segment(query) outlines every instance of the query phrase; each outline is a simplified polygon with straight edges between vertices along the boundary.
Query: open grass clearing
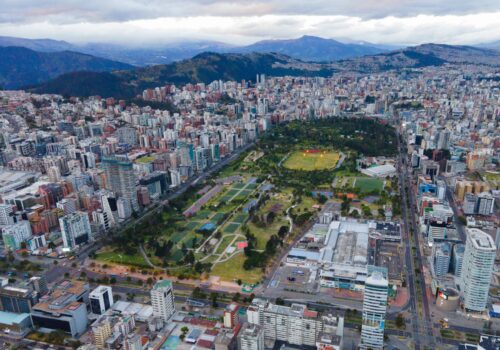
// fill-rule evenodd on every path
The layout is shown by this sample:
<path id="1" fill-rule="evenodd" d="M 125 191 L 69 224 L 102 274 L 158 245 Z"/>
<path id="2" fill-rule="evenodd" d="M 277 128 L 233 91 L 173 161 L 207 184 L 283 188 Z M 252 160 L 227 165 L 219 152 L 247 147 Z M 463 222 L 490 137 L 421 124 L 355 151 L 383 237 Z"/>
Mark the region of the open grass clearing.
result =
<path id="1" fill-rule="evenodd" d="M 110 263 L 123 264 L 140 267 L 149 267 L 149 266 L 142 256 L 138 250 L 135 254 L 126 254 L 114 251 L 115 250 L 104 250 L 97 253 L 95 259 L 102 262 L 106 263 Z"/>
<path id="2" fill-rule="evenodd" d="M 337 163 L 340 158 L 340 154 L 338 152 L 330 151 L 321 151 L 312 153 L 311 151 L 307 150 L 301 151 L 295 151 L 287 158 L 283 164 L 283 166 L 289 169 L 296 170 L 312 171 L 317 170 L 330 169 L 336 166 Z"/>
<path id="3" fill-rule="evenodd" d="M 233 257 L 227 261 L 218 264 L 214 266 L 212 270 L 211 275 L 215 276 L 219 276 L 222 280 L 231 281 L 235 281 L 240 279 L 244 282 L 249 283 L 256 283 L 260 281 L 262 277 L 262 272 L 260 268 L 256 268 L 249 270 L 243 269 L 243 264 L 246 258 L 243 252 L 237 254 Z"/>

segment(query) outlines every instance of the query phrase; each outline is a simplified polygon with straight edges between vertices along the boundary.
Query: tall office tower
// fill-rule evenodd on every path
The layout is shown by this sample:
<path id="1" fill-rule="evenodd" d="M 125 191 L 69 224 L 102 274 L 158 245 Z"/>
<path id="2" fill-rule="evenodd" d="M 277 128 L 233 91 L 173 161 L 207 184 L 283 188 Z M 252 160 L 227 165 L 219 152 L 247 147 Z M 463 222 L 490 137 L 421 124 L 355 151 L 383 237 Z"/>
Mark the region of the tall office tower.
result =
<path id="1" fill-rule="evenodd" d="M 478 200 L 477 205 L 477 214 L 479 215 L 483 215 L 487 216 L 492 214 L 494 210 L 495 204 L 495 199 L 491 194 L 487 192 L 483 192 L 483 193 L 478 194 L 477 199 Z"/>
<path id="2" fill-rule="evenodd" d="M 113 302 L 112 288 L 108 286 L 99 286 L 90 293 L 89 297 L 91 312 L 95 314 L 102 314 L 112 307 L 114 300 Z"/>
<path id="3" fill-rule="evenodd" d="M 440 131 L 438 136 L 437 143 L 437 149 L 442 149 L 446 150 L 449 149 L 450 136 L 451 134 L 449 130 L 445 129 L 441 131 Z"/>
<path id="4" fill-rule="evenodd" d="M 264 331 L 259 325 L 255 324 L 251 324 L 247 323 L 242 328 L 238 335 L 238 350 L 265 350 L 264 341 Z"/>
<path id="5" fill-rule="evenodd" d="M 142 336 L 138 334 L 129 334 L 124 340 L 123 345 L 123 349 L 126 350 L 143 350 L 142 341 Z"/>
<path id="6" fill-rule="evenodd" d="M 463 244 L 455 244 L 453 247 L 453 255 L 452 262 L 454 275 L 457 277 L 460 277 L 462 272 L 464 253 L 465 249 L 465 245 Z"/>
<path id="7" fill-rule="evenodd" d="M 63 248 L 70 250 L 74 249 L 77 245 L 82 244 L 88 242 L 92 238 L 92 234 L 88 215 L 84 212 L 77 211 L 77 212 L 59 218 L 59 222 L 63 241 Z"/>
<path id="8" fill-rule="evenodd" d="M 92 328 L 93 344 L 99 349 L 106 349 L 106 341 L 113 333 L 113 328 L 112 319 L 106 316 L 102 316 L 92 325 L 91 330 Z"/>
<path id="9" fill-rule="evenodd" d="M 13 205 L 9 204 L 0 204 L 0 226 L 2 226 L 14 224 L 14 218 L 12 214 L 13 212 Z"/>
<path id="10" fill-rule="evenodd" d="M 463 261 L 461 279 L 461 288 L 464 308 L 468 311 L 477 312 L 483 312 L 487 305 L 488 295 L 494 263 L 496 255 L 496 247 L 494 241 L 488 234 L 481 230 L 474 228 L 467 228 L 467 237 Z"/>
<path id="11" fill-rule="evenodd" d="M 432 262 L 434 273 L 437 277 L 446 275 L 448 272 L 450 263 L 451 255 L 451 245 L 446 242 L 442 243 L 436 244 L 433 247 L 433 258 Z"/>
<path id="12" fill-rule="evenodd" d="M 42 275 L 38 276 L 34 276 L 30 278 L 30 282 L 33 287 L 35 290 L 37 292 L 42 296 L 48 293 L 48 289 L 47 282 L 45 275 Z"/>
<path id="13" fill-rule="evenodd" d="M 166 321 L 168 321 L 174 313 L 175 311 L 174 297 L 172 283 L 167 280 L 163 280 L 156 282 L 151 291 L 151 300 L 153 311 L 154 316 L 162 317 Z"/>
<path id="14" fill-rule="evenodd" d="M 361 339 L 360 348 L 363 349 L 373 349 L 371 350 L 383 349 L 384 343 L 384 335 L 385 317 L 387 308 L 388 286 L 387 269 L 383 267 L 379 267 L 368 265 L 368 276 L 365 282 L 365 286 L 363 304 Z"/>
<path id="15" fill-rule="evenodd" d="M 2 234 L 5 248 L 9 250 L 17 250 L 21 248 L 21 244 L 29 240 L 32 236 L 32 232 L 31 227 L 29 221 L 24 221 L 24 220 L 11 225 L 5 226 L 0 230 Z"/>
<path id="16" fill-rule="evenodd" d="M 101 163 L 102 168 L 105 170 L 106 178 L 106 187 L 111 190 L 121 197 L 129 201 L 133 210 L 139 211 L 139 207 L 136 189 L 136 179 L 132 162 L 126 159 L 122 159 L 115 157 L 104 157 Z"/>

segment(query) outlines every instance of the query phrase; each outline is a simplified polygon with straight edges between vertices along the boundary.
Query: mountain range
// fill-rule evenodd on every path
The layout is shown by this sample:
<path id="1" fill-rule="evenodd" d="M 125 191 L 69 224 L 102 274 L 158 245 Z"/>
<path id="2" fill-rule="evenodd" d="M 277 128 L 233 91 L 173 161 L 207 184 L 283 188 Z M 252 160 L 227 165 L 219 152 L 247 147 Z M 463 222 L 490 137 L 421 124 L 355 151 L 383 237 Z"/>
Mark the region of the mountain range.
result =
<path id="1" fill-rule="evenodd" d="M 326 62 L 349 58 L 375 54 L 389 51 L 388 46 L 377 45 L 365 42 L 357 43 L 344 43 L 339 41 L 312 36 L 303 36 L 297 39 L 281 40 L 264 40 L 245 46 L 236 46 L 214 41 L 190 41 L 179 43 L 172 43 L 165 45 L 159 45 L 154 48 L 133 48 L 112 44 L 91 43 L 83 45 L 75 45 L 67 42 L 47 39 L 29 39 L 0 36 L 0 46 L 19 46 L 42 52 L 69 51 L 79 52 L 127 63 L 138 66 L 144 66 L 169 63 L 193 57 L 203 52 L 230 53 L 247 53 L 254 52 L 267 53 L 272 52 L 281 53 L 303 61 Z"/>
<path id="2" fill-rule="evenodd" d="M 8 47 L 0 47 L 0 86 L 5 88 L 12 89 L 44 82 L 59 76 L 65 73 L 77 71 L 93 71 L 97 72 L 121 70 L 134 68 L 127 64 L 80 53 L 68 51 L 52 52 L 41 52 L 22 47 L 10 46 Z"/>
<path id="3" fill-rule="evenodd" d="M 261 73 L 274 76 L 330 76 L 336 72 L 351 72 L 366 73 L 452 64 L 470 64 L 500 67 L 500 51 L 464 46 L 455 46 L 435 44 L 426 44 L 375 55 L 371 55 L 326 63 L 306 62 L 278 53 L 258 53 L 240 54 L 202 53 L 192 58 L 169 64 L 151 66 L 105 73 L 97 73 L 81 72 L 62 75 L 52 80 L 35 87 L 31 90 L 40 93 L 54 93 L 66 95 L 81 96 L 97 95 L 124 98 L 132 97 L 142 92 L 144 88 L 163 86 L 170 83 L 179 84 L 202 82 L 208 83 L 218 79 L 239 81 L 243 79 L 254 81 L 256 74 Z"/>

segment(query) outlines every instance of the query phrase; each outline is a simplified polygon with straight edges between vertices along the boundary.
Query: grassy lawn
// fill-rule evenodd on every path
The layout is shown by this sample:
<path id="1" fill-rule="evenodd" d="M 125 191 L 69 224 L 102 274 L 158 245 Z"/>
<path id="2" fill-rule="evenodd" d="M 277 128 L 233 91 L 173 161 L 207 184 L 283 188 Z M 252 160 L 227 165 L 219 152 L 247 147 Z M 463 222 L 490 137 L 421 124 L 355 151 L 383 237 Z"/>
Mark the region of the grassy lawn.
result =
<path id="1" fill-rule="evenodd" d="M 221 254 L 224 253 L 229 244 L 230 243 L 231 243 L 235 236 L 236 235 L 226 235 L 222 237 L 222 241 L 218 248 L 216 252 L 217 254 Z"/>
<path id="2" fill-rule="evenodd" d="M 109 262 L 109 263 L 124 264 L 133 266 L 144 267 L 149 267 L 149 266 L 144 259 L 142 255 L 138 252 L 132 255 L 122 254 L 113 250 L 105 250 L 96 254 L 96 260 L 106 263 Z"/>
<path id="3" fill-rule="evenodd" d="M 242 266 L 246 258 L 243 253 L 239 253 L 228 261 L 218 264 L 212 269 L 211 275 L 218 276 L 223 280 L 230 281 L 240 279 L 244 282 L 249 283 L 255 283 L 260 281 L 262 277 L 262 273 L 261 269 L 257 268 L 250 270 L 244 270 Z"/>
<path id="4" fill-rule="evenodd" d="M 239 228 L 240 224 L 236 223 L 229 223 L 229 224 L 225 226 L 223 231 L 229 233 L 233 233 Z"/>
<path id="5" fill-rule="evenodd" d="M 354 184 L 355 187 L 360 189 L 363 192 L 370 192 L 374 190 L 379 190 L 379 191 L 383 190 L 383 181 L 379 179 L 371 178 L 356 178 L 356 180 Z"/>
<path id="6" fill-rule="evenodd" d="M 340 157 L 339 153 L 330 151 L 322 151 L 318 153 L 307 153 L 307 151 L 296 151 L 289 156 L 284 163 L 283 166 L 289 169 L 296 170 L 302 170 L 309 171 L 325 169 L 329 169 L 335 167 Z"/>
<path id="7" fill-rule="evenodd" d="M 242 223 L 247 219 L 248 215 L 244 214 L 240 214 L 230 220 L 232 220 L 232 222 L 241 224 Z"/>

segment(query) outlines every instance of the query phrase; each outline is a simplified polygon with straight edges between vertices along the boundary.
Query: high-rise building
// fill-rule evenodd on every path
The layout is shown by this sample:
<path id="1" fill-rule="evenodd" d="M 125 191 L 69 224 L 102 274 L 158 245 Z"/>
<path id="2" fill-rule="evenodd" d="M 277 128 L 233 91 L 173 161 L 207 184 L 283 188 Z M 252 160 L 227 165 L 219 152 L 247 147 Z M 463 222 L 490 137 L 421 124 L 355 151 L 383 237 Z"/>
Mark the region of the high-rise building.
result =
<path id="1" fill-rule="evenodd" d="M 363 302 L 362 326 L 360 348 L 363 349 L 383 349 L 384 343 L 384 337 L 385 319 L 387 307 L 388 287 L 387 269 L 383 267 L 379 267 L 368 265 L 368 276 L 365 282 L 365 286 Z"/>
<path id="2" fill-rule="evenodd" d="M 92 234 L 91 230 L 90 223 L 87 213 L 78 211 L 76 212 L 59 218 L 59 222 L 63 241 L 63 246 L 66 250 L 70 250 L 74 249 L 78 245 L 83 244 L 87 242 L 92 238 Z"/>
<path id="3" fill-rule="evenodd" d="M 335 315 L 309 310 L 306 305 L 300 304 L 292 304 L 290 307 L 273 304 L 264 299 L 258 298 L 254 298 L 251 305 L 247 308 L 247 319 L 249 323 L 256 324 L 263 328 L 266 344 L 270 344 L 277 341 L 286 342 L 292 345 L 301 346 L 315 346 L 317 342 L 325 331 L 341 339 L 343 335 L 343 318 Z"/>
<path id="4" fill-rule="evenodd" d="M 477 198 L 474 194 L 470 193 L 465 193 L 464 196 L 463 206 L 463 211 L 465 215 L 473 215 L 477 213 Z"/>
<path id="5" fill-rule="evenodd" d="M 151 290 L 151 300 L 153 311 L 154 316 L 162 317 L 166 321 L 168 321 L 174 313 L 175 311 L 173 288 L 171 281 L 165 280 L 160 280 L 155 284 Z"/>
<path id="6" fill-rule="evenodd" d="M 496 255 L 496 247 L 492 237 L 480 229 L 472 228 L 467 228 L 467 237 L 462 268 L 461 279 L 461 287 L 464 310 L 475 312 L 482 312 L 486 309 L 493 267 Z"/>
<path id="7" fill-rule="evenodd" d="M 123 345 L 123 349 L 126 350 L 143 350 L 142 340 L 142 336 L 138 334 L 129 334 L 124 340 Z"/>
<path id="8" fill-rule="evenodd" d="M 453 270 L 455 276 L 460 277 L 462 272 L 463 261 L 465 248 L 465 245 L 461 244 L 455 244 L 453 248 L 453 256 L 452 260 Z"/>
<path id="9" fill-rule="evenodd" d="M 113 334 L 112 321 L 109 317 L 102 317 L 95 322 L 92 326 L 92 330 L 93 342 L 96 347 L 100 349 L 106 349 L 106 340 Z"/>
<path id="10" fill-rule="evenodd" d="M 21 248 L 21 244 L 29 240 L 32 236 L 32 232 L 31 227 L 29 221 L 21 221 L 14 224 L 9 225 L 2 228 L 2 233 L 4 244 L 6 249 L 13 250 L 17 250 Z"/>
<path id="11" fill-rule="evenodd" d="M 238 335 L 238 350 L 265 350 L 264 341 L 264 331 L 259 325 L 247 323 L 243 326 Z"/>
<path id="12" fill-rule="evenodd" d="M 451 247 L 449 243 L 445 242 L 443 243 L 435 244 L 433 247 L 433 267 L 435 276 L 439 277 L 447 274 L 449 269 L 450 262 L 451 256 Z"/>
<path id="13" fill-rule="evenodd" d="M 63 199 L 57 202 L 56 206 L 64 212 L 64 216 L 72 213 L 76 211 L 77 209 L 76 199 L 72 198 L 63 198 Z"/>
<path id="14" fill-rule="evenodd" d="M 477 195 L 477 214 L 487 216 L 492 214 L 494 210 L 495 203 L 495 199 L 491 194 L 487 192 L 484 192 Z"/>
<path id="15" fill-rule="evenodd" d="M 31 313 L 32 308 L 36 303 L 38 298 L 37 293 L 32 287 L 28 286 L 18 286 L 6 285 L 0 289 L 0 310 L 7 312 L 18 313 Z"/>
<path id="16" fill-rule="evenodd" d="M 45 276 L 43 275 L 39 275 L 41 276 L 34 276 L 30 278 L 30 282 L 34 289 L 37 293 L 42 296 L 46 294 L 47 294 L 48 290 L 47 281 Z"/>
<path id="17" fill-rule="evenodd" d="M 134 211 L 139 211 L 139 207 L 136 190 L 136 177 L 133 168 L 133 164 L 127 159 L 122 159 L 115 157 L 104 157 L 101 163 L 102 168 L 105 170 L 106 178 L 106 186 L 120 197 L 126 199 L 130 204 Z"/>
<path id="18" fill-rule="evenodd" d="M 91 292 L 89 296 L 91 312 L 95 314 L 102 314 L 112 307 L 113 303 L 114 303 L 113 299 L 112 288 L 108 286 L 99 286 Z"/>
<path id="19" fill-rule="evenodd" d="M 4 226 L 14 224 L 13 210 L 13 205 L 7 204 L 0 204 L 0 226 Z"/>

